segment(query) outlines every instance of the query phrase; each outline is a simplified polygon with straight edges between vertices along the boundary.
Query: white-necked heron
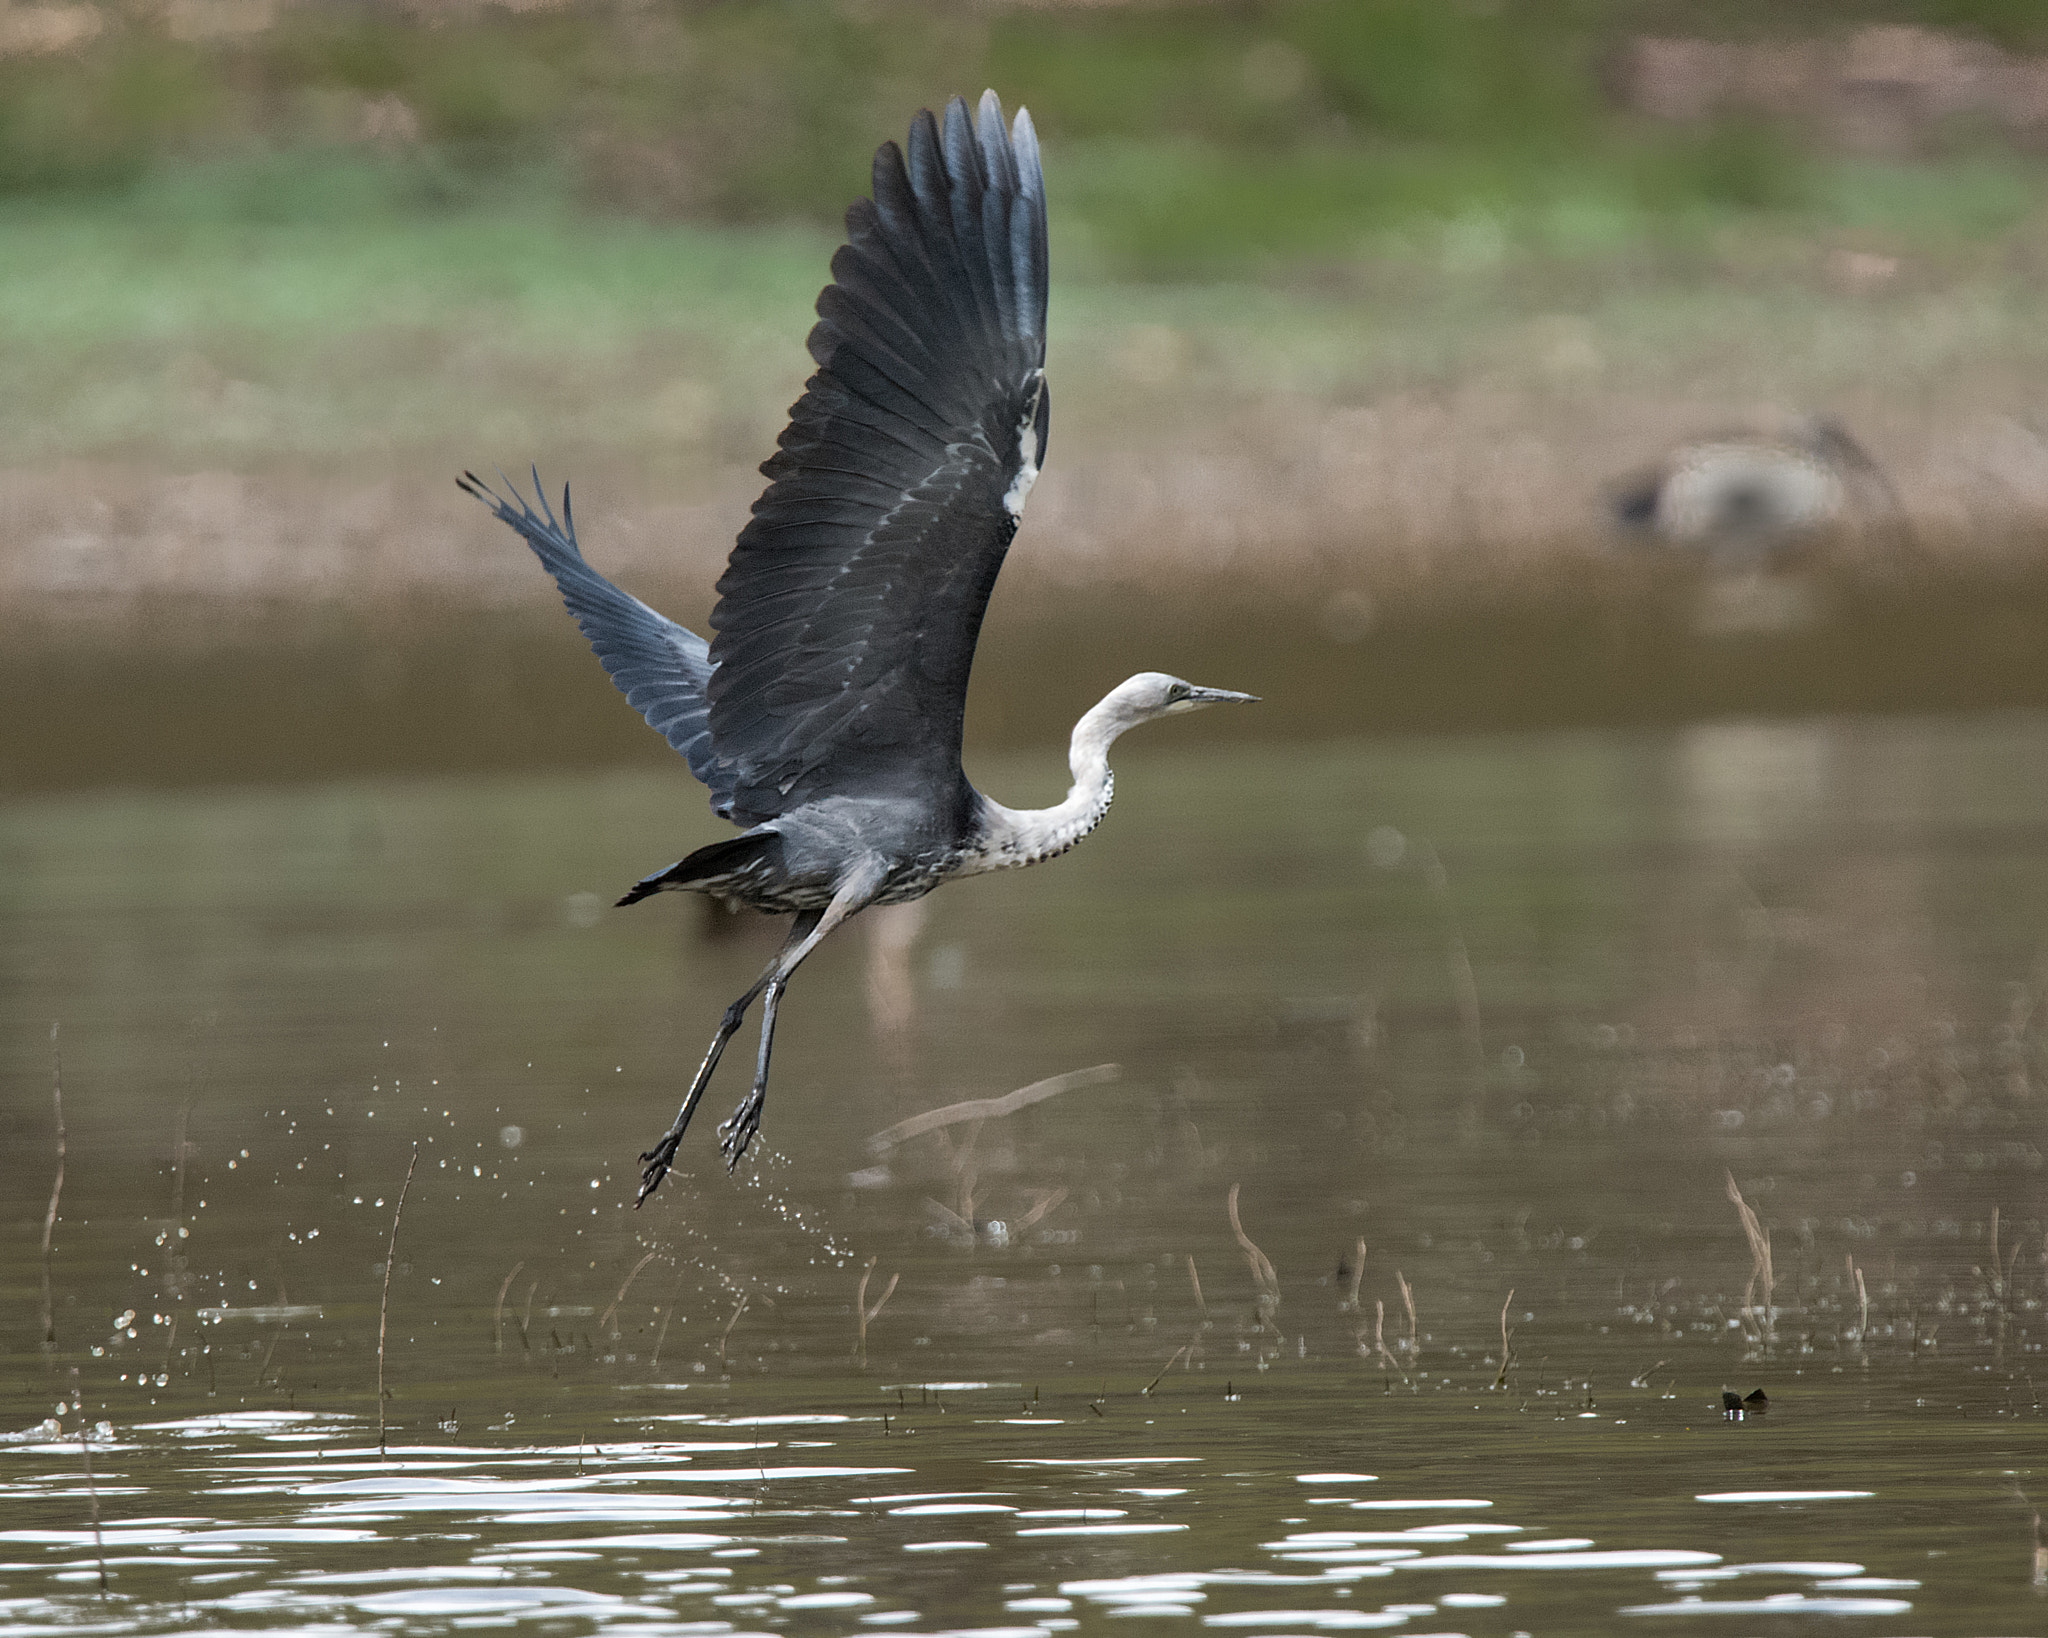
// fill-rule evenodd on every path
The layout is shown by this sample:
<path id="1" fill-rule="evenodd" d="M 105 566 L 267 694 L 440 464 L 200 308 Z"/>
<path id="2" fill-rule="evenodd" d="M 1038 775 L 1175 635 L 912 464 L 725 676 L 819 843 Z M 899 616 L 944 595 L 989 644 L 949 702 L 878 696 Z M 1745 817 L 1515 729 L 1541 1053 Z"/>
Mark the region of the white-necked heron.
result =
<path id="1" fill-rule="evenodd" d="M 1024 110 L 1008 128 L 993 90 L 974 115 L 955 97 L 941 121 L 920 111 L 904 150 L 885 142 L 874 159 L 872 198 L 855 203 L 808 341 L 814 372 L 762 474 L 769 479 L 718 583 L 709 644 L 614 586 L 582 558 L 565 487 L 559 519 L 542 494 L 499 496 L 469 474 L 462 482 L 529 542 L 617 686 L 708 786 L 714 811 L 743 829 L 642 880 L 618 902 L 628 905 L 667 888 L 692 891 L 795 917 L 780 954 L 726 1011 L 670 1129 L 645 1156 L 638 1202 L 659 1186 L 726 1045 L 757 996 L 764 1002 L 753 1088 L 719 1130 L 728 1167 L 736 1165 L 760 1127 L 778 1001 L 792 973 L 830 931 L 867 906 L 913 901 L 950 879 L 1036 863 L 1067 851 L 1100 822 L 1112 801 L 1109 745 L 1137 723 L 1249 696 L 1143 671 L 1111 690 L 1072 730 L 1068 797 L 1046 810 L 1010 810 L 973 789 L 960 762 L 966 686 L 986 603 L 1046 454 L 1049 402 L 1044 376 L 1047 285 L 1046 207 L 1037 139 Z"/>

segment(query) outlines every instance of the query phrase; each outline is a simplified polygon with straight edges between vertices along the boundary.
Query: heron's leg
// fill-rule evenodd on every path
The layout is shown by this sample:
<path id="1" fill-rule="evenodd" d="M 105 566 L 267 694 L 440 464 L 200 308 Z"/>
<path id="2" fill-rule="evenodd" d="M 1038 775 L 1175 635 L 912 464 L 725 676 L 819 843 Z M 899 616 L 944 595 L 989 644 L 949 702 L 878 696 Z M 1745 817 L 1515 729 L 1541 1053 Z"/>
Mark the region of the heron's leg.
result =
<path id="1" fill-rule="evenodd" d="M 831 902 L 808 933 L 785 948 L 767 979 L 755 1080 L 747 1096 L 720 1128 L 721 1149 L 727 1158 L 729 1171 L 735 1168 L 759 1130 L 762 1117 L 777 1010 L 781 994 L 790 976 L 827 934 L 870 902 L 886 875 L 886 867 L 874 859 L 843 881 Z"/>
<path id="2" fill-rule="evenodd" d="M 748 1007 L 776 978 L 783 969 L 785 958 L 812 936 L 825 912 L 808 910 L 797 915 L 781 952 L 747 991 L 726 1009 L 724 1016 L 687 1093 L 674 1123 L 657 1144 L 642 1156 L 643 1179 L 636 1196 L 636 1207 L 645 1201 L 667 1175 L 696 1106 L 712 1078 L 728 1042 L 741 1025 Z"/>
<path id="3" fill-rule="evenodd" d="M 758 1132 L 765 1104 L 765 1093 L 777 1011 L 786 980 L 778 978 L 770 981 L 764 994 L 761 1032 L 755 1080 L 747 1096 L 720 1128 L 720 1145 L 728 1163 L 728 1172 L 733 1171 Z"/>

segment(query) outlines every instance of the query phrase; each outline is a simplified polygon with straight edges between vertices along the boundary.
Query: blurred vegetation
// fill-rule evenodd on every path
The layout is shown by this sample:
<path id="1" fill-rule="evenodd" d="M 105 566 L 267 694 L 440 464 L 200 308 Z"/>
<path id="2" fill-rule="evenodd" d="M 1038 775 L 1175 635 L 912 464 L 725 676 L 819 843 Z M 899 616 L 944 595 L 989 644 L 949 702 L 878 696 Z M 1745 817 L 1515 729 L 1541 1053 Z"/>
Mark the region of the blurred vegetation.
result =
<path id="1" fill-rule="evenodd" d="M 1657 127 L 1618 110 L 1607 81 L 1622 43 L 1646 30 L 1737 38 L 1896 19 L 1962 30 L 2017 48 L 2048 47 L 2048 9 L 2034 0 L 1817 1 L 1793 10 L 1735 0 L 1512 0 L 1243 0 L 1237 4 L 1014 8 L 885 0 L 663 0 L 617 8 L 409 10 L 369 3 L 292 6 L 251 32 L 176 39 L 224 27 L 247 12 L 205 10 L 230 0 L 197 0 L 162 13 L 101 8 L 101 30 L 71 49 L 0 58 L 0 196 L 175 200 L 184 211 L 260 220 L 433 210 L 544 195 L 608 213 L 727 224 L 800 222 L 830 227 L 865 185 L 866 155 L 916 107 L 993 83 L 1059 148 L 1059 204 L 1073 252 L 1105 273 L 1155 277 L 1346 257 L 1366 244 L 1461 223 L 1562 253 L 1702 234 L 1732 216 L 1780 212 L 1851 222 L 1885 196 L 1790 132 L 1757 122 Z M 1899 170 L 1940 174 L 1957 165 L 2031 178 L 2037 165 L 1977 136 Z M 1902 187 L 1874 226 L 1956 232 L 1934 189 Z M 2000 232 L 2033 208 L 2036 187 L 1974 189 L 1973 230 Z"/>

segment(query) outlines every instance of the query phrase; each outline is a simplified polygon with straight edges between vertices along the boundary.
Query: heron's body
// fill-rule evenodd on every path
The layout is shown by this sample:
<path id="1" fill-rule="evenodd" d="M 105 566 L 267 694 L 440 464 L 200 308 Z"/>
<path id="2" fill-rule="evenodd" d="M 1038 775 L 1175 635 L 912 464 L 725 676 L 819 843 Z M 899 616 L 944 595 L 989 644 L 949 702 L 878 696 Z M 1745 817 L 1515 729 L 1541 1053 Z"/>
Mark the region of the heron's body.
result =
<path id="1" fill-rule="evenodd" d="M 1824 417 L 1798 417 L 1770 429 L 1725 433 L 1691 442 L 1672 451 L 1661 463 L 1626 480 L 1613 494 L 1614 515 L 1624 526 L 1649 532 L 1662 541 L 1729 567 L 1752 567 L 1777 560 L 1863 513 L 1877 515 L 1897 511 L 1897 499 L 1879 466 L 1839 423 Z"/>
<path id="2" fill-rule="evenodd" d="M 759 1126 L 779 994 L 790 975 L 826 933 L 868 905 L 910 902 L 950 879 L 1032 864 L 1065 852 L 1102 821 L 1112 794 L 1108 747 L 1139 722 L 1241 696 L 1145 671 L 1118 686 L 1076 724 L 1070 747 L 1071 791 L 1053 808 L 1013 811 L 975 791 L 960 762 L 967 680 L 986 603 L 1045 457 L 1050 406 L 1045 383 L 1046 211 L 1036 138 L 1024 113 L 1008 131 L 992 91 L 974 116 L 955 98 L 941 127 L 927 112 L 912 124 L 907 154 L 886 143 L 875 158 L 873 200 L 854 205 L 809 344 L 818 367 L 763 473 L 770 479 L 721 576 L 710 644 L 620 590 L 583 560 L 565 494 L 562 514 L 464 481 L 534 548 L 617 686 L 686 760 L 720 814 L 743 829 L 642 880 L 620 903 L 668 890 L 692 891 L 795 917 L 784 951 L 726 1014 L 670 1131 L 643 1159 L 642 1201 L 660 1183 L 725 1046 L 755 997 L 765 1001 L 754 1088 L 722 1130 L 727 1161 L 736 1164 Z"/>

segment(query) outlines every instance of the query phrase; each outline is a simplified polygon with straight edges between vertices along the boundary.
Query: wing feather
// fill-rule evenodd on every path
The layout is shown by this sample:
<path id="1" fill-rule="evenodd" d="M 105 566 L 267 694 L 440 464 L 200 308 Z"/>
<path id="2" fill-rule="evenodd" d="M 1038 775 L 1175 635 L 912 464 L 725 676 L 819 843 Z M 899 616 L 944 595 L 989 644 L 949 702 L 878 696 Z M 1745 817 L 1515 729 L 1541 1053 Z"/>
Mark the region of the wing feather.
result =
<path id="1" fill-rule="evenodd" d="M 941 121 L 920 112 L 902 149 L 887 143 L 876 153 L 872 198 L 856 203 L 808 344 L 818 367 L 763 473 L 770 479 L 720 581 L 710 654 L 708 730 L 735 821 L 755 824 L 801 803 L 836 794 L 948 794 L 960 785 L 960 737 L 969 669 L 985 605 L 1018 521 L 1005 502 L 1044 451 L 1045 200 L 1036 137 L 1024 113 L 1009 128 L 992 92 L 973 114 L 956 98 Z"/>
<path id="2" fill-rule="evenodd" d="M 535 473 L 535 504 L 531 504 L 509 483 L 507 500 L 467 472 L 459 484 L 523 537 L 555 581 L 567 607 L 621 693 L 687 762 L 695 776 L 712 790 L 714 810 L 725 813 L 731 804 L 731 787 L 717 766 L 709 724 L 707 688 L 711 667 L 706 641 L 618 588 L 585 561 L 576 538 L 566 487 L 560 519 L 554 516 Z"/>

